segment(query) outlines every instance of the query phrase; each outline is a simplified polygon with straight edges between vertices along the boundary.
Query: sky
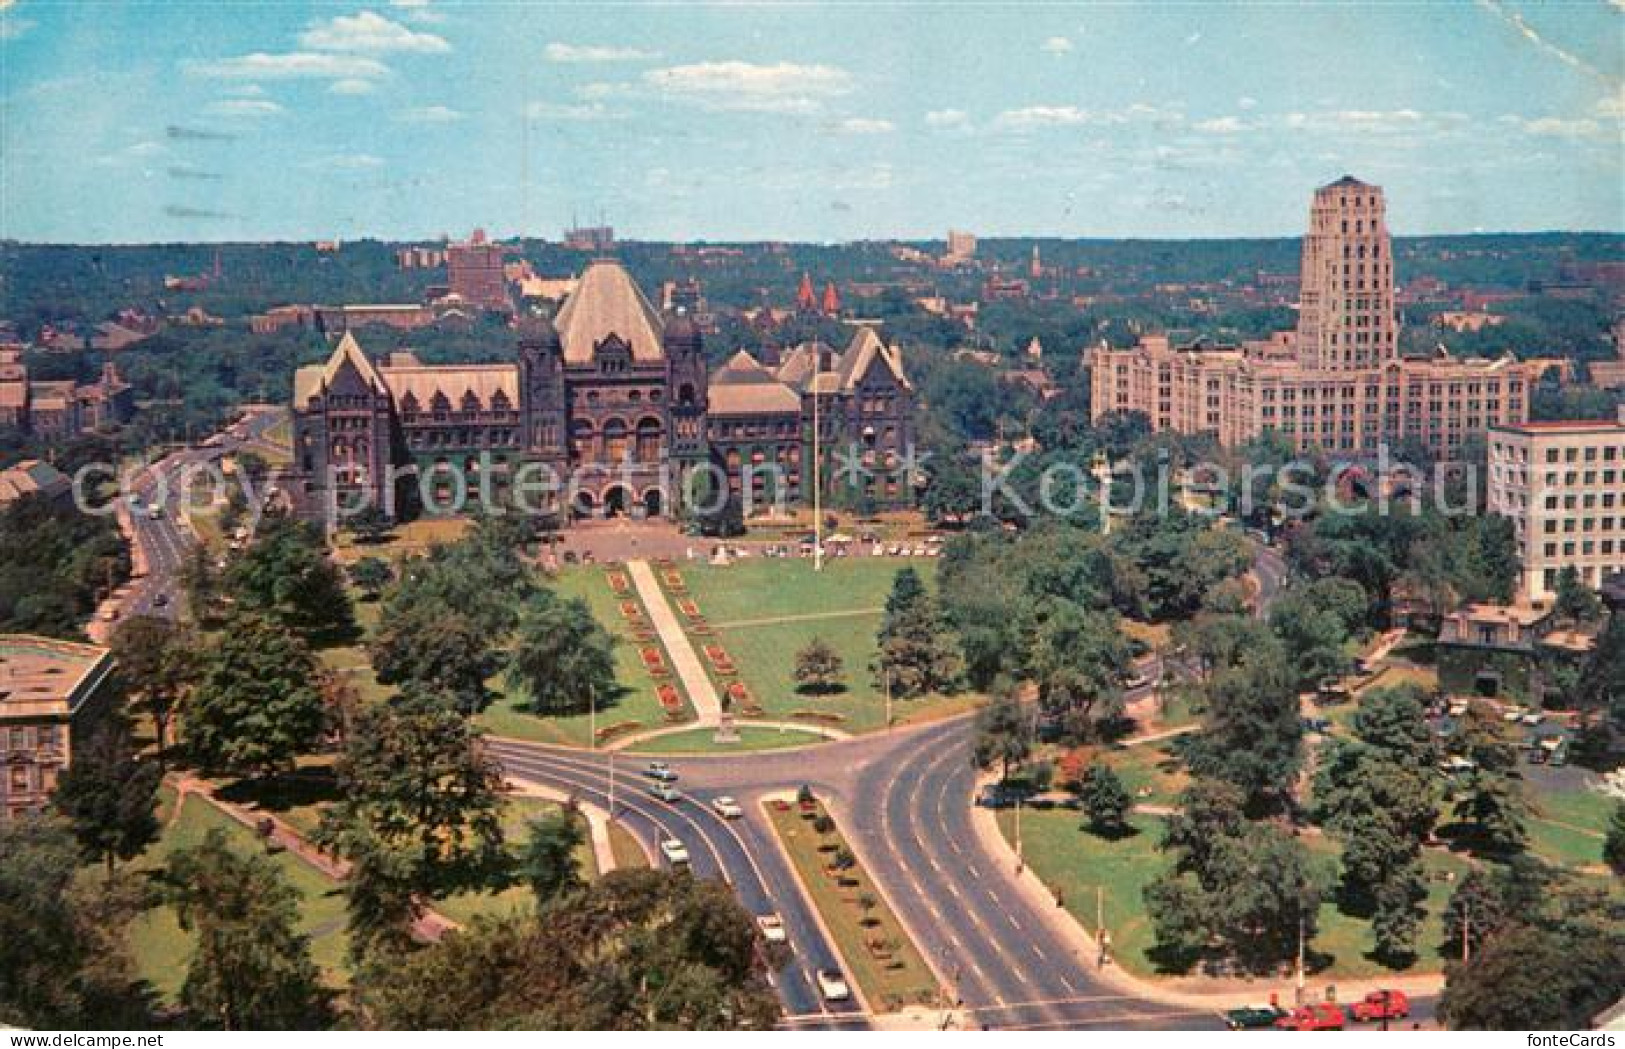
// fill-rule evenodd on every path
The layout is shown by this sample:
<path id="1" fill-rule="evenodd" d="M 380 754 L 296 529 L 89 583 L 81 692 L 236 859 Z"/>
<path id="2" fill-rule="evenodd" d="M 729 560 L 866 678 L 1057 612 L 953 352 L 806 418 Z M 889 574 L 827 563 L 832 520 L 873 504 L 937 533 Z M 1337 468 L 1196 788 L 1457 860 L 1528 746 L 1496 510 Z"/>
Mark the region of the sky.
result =
<path id="1" fill-rule="evenodd" d="M 1625 230 L 1625 0 L 1191 4 L 542 4 L 477 0 L 373 0 L 369 2 L 0 0 L 0 240 L 110 242 L 462 236 L 472 229 L 555 238 L 573 221 L 610 223 L 622 237 L 650 240 L 941 238 L 950 226 L 992 236 L 1192 238 L 1301 235 L 1312 189 L 1347 172 L 1387 188 L 1391 229 L 1401 234 L 1520 230 Z"/>

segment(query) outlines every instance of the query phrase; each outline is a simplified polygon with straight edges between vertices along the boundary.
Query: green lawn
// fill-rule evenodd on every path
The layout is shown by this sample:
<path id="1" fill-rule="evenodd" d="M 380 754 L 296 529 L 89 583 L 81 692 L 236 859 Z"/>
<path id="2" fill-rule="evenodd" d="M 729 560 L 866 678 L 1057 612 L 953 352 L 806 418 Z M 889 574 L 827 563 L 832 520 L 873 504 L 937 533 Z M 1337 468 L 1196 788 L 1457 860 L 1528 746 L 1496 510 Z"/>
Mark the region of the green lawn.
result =
<path id="1" fill-rule="evenodd" d="M 1118 774 L 1124 786 L 1136 804 L 1159 805 L 1174 805 L 1190 779 L 1182 763 L 1172 752 L 1172 740 L 1108 749 L 1101 754 L 1102 760 Z"/>
<path id="2" fill-rule="evenodd" d="M 630 753 L 657 754 L 690 754 L 772 750 L 803 746 L 824 742 L 826 738 L 814 732 L 790 728 L 752 726 L 747 724 L 739 726 L 738 733 L 740 737 L 738 743 L 722 744 L 715 741 L 716 729 L 710 728 L 688 730 L 640 742 L 628 748 Z"/>
<path id="3" fill-rule="evenodd" d="M 1526 785 L 1534 814 L 1528 825 L 1531 850 L 1551 861 L 1568 866 L 1593 866 L 1603 863 L 1602 850 L 1610 816 L 1617 802 L 1599 791 L 1583 789 L 1561 791 L 1545 789 L 1531 780 Z"/>
<path id="4" fill-rule="evenodd" d="M 914 567 L 929 584 L 934 579 L 935 561 L 861 557 L 830 560 L 816 573 L 810 559 L 746 559 L 724 567 L 685 563 L 677 566 L 695 603 L 715 633 L 691 638 L 699 651 L 707 644 L 721 644 L 739 670 L 739 677 L 769 719 L 790 719 L 798 716 L 855 733 L 884 727 L 886 704 L 869 668 L 876 653 L 875 639 L 895 573 L 906 564 Z M 795 656 L 815 637 L 821 637 L 843 658 L 846 689 L 830 695 L 807 695 L 795 691 L 793 676 Z M 895 701 L 893 708 L 894 724 L 923 720 L 971 708 L 981 697 L 965 695 Z M 669 597 L 681 621 L 688 625 L 673 596 Z"/>
<path id="5" fill-rule="evenodd" d="M 329 983 L 338 985 L 348 981 L 344 961 L 346 941 L 343 899 L 335 883 L 289 853 L 278 853 L 273 859 L 292 885 L 303 893 L 299 929 L 311 938 L 312 955 Z M 193 936 L 180 928 L 172 908 L 160 905 L 138 917 L 130 928 L 130 944 L 140 975 L 151 983 L 162 996 L 172 1000 L 181 988 L 192 949 Z M 206 801 L 192 795 L 183 802 L 178 820 L 168 822 L 175 798 L 168 789 L 159 815 L 166 821 L 162 838 L 134 863 L 135 871 L 156 872 L 173 852 L 199 844 L 210 829 L 221 828 L 233 848 L 243 851 L 264 848 L 251 831 L 225 816 Z"/>
<path id="6" fill-rule="evenodd" d="M 1157 969 L 1146 956 L 1155 939 L 1143 906 L 1142 889 L 1168 867 L 1168 857 L 1157 848 L 1161 835 L 1161 819 L 1137 814 L 1129 821 L 1140 833 L 1112 842 L 1081 830 L 1082 816 L 1069 810 L 1027 811 L 1022 814 L 1024 857 L 1035 873 L 1049 886 L 1060 889 L 1065 907 L 1088 930 L 1094 929 L 1097 887 L 1104 886 L 1104 918 L 1113 939 L 1115 960 L 1127 970 L 1140 975 L 1157 975 Z M 1322 979 L 1352 979 L 1373 977 L 1392 972 L 1366 956 L 1372 942 L 1368 921 L 1341 913 L 1330 900 L 1322 905 L 1318 933 L 1311 947 L 1327 960 L 1316 976 Z M 1436 851 L 1427 853 L 1426 865 L 1431 875 L 1428 916 L 1419 940 L 1419 957 L 1411 972 L 1439 971 L 1444 963 L 1436 952 L 1442 935 L 1439 917 L 1452 885 L 1441 877 L 1448 870 L 1459 876 L 1468 869 L 1465 860 Z M 1304 841 L 1330 871 L 1335 870 L 1338 846 L 1324 838 L 1306 837 Z M 1008 840 L 1013 834 L 1013 813 L 1008 810 L 999 813 L 999 823 Z"/>
<path id="7" fill-rule="evenodd" d="M 566 567 L 551 584 L 559 596 L 584 598 L 598 622 L 619 640 L 616 646 L 617 681 L 624 690 L 618 697 L 600 699 L 597 721 L 599 730 L 616 724 L 635 724 L 640 731 L 668 725 L 656 695 L 656 683 L 648 674 L 639 655 L 640 644 L 632 639 L 619 608 L 621 601 L 610 588 L 604 568 L 596 566 Z M 498 675 L 489 684 L 499 695 L 477 719 L 482 728 L 495 735 L 543 742 L 585 746 L 591 745 L 590 717 L 587 713 L 541 718 L 522 709 L 522 702 Z M 682 690 L 674 672 L 668 680 Z"/>
<path id="8" fill-rule="evenodd" d="M 842 842 L 839 829 L 827 840 L 812 829 L 810 818 L 794 807 L 783 811 L 771 805 L 767 808 L 771 823 L 847 966 L 845 975 L 860 987 L 870 1007 L 878 1012 L 892 1012 L 912 1004 L 933 1004 L 940 998 L 936 979 L 861 865 L 848 868 L 840 882 L 829 868 L 835 845 Z M 874 906 L 866 913 L 860 902 L 868 899 Z"/>

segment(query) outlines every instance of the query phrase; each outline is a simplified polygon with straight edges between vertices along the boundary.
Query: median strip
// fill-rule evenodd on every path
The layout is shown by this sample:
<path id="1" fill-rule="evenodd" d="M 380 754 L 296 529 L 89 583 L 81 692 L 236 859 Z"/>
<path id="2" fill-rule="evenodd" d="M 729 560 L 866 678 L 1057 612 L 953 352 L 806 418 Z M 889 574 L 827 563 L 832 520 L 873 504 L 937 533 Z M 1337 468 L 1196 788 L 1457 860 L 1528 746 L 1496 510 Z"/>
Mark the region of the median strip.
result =
<path id="1" fill-rule="evenodd" d="M 771 797 L 762 802 L 771 827 L 843 963 L 846 977 L 856 984 L 863 1000 L 876 1012 L 891 1013 L 916 1005 L 941 1005 L 942 993 L 932 972 L 821 802 L 804 790 L 800 795 Z"/>

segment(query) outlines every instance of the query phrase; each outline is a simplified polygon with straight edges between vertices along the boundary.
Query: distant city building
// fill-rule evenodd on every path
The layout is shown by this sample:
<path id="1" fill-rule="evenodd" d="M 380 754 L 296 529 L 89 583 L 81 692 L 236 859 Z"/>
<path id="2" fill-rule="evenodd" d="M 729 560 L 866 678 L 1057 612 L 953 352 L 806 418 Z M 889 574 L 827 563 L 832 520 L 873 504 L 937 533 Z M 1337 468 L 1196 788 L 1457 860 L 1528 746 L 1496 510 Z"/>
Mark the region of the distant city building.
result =
<path id="1" fill-rule="evenodd" d="M 952 261 L 967 261 L 975 257 L 977 250 L 977 237 L 972 233 L 954 230 L 950 230 L 947 235 L 947 244 L 946 259 Z"/>
<path id="2" fill-rule="evenodd" d="M 62 771 L 70 766 L 78 743 L 112 702 L 111 676 L 113 665 L 108 649 L 31 636 L 0 634 L 0 819 L 14 820 L 44 809 Z"/>
<path id="3" fill-rule="evenodd" d="M 477 309 L 511 312 L 513 307 L 504 270 L 505 247 L 488 241 L 483 230 L 476 229 L 468 241 L 449 244 L 445 251 L 449 293 Z"/>
<path id="4" fill-rule="evenodd" d="M 1091 359 L 1091 414 L 1095 420 L 1111 412 L 1143 412 L 1156 430 L 1214 433 L 1223 446 L 1237 446 L 1270 431 L 1284 436 L 1300 451 L 1318 450 L 1364 456 L 1414 441 L 1439 459 L 1455 459 L 1466 439 L 1484 434 L 1490 426 L 1519 424 L 1527 418 L 1532 387 L 1552 361 L 1458 359 L 1441 350 L 1426 359 L 1399 356 L 1390 245 L 1380 189 L 1347 177 L 1316 191 L 1303 251 L 1302 304 L 1297 330 L 1238 345 L 1215 345 L 1204 340 L 1176 346 L 1167 336 L 1143 336 L 1136 348 L 1096 350 Z"/>
<path id="5" fill-rule="evenodd" d="M 1477 332 L 1489 327 L 1496 327 L 1504 323 L 1506 319 L 1504 315 L 1492 314 L 1480 311 L 1443 311 L 1434 318 L 1434 322 L 1437 326 L 1458 332 Z"/>
<path id="6" fill-rule="evenodd" d="M 447 262 L 447 251 L 443 248 L 433 248 L 418 246 L 397 249 L 396 258 L 398 268 L 403 270 L 436 269 L 444 267 Z"/>
<path id="7" fill-rule="evenodd" d="M 0 350 L 0 425 L 42 440 L 58 440 L 123 424 L 134 414 L 134 391 L 120 376 L 114 362 L 105 362 L 100 376 L 95 383 L 80 384 L 70 380 L 33 382 L 18 350 Z"/>
<path id="8" fill-rule="evenodd" d="M 1519 593 L 1531 602 L 1555 595 L 1558 576 L 1566 568 L 1574 568 L 1583 583 L 1597 589 L 1611 572 L 1625 571 L 1625 410 L 1623 406 L 1616 421 L 1532 422 L 1491 428 L 1488 440 L 1488 510 L 1512 520 L 1517 539 L 1521 573 Z"/>
<path id="9" fill-rule="evenodd" d="M 1611 333 L 1617 359 L 1610 361 L 1592 362 L 1589 366 L 1590 376 L 1593 384 L 1604 389 L 1625 389 L 1625 315 L 1620 315 L 1613 323 Z"/>
<path id="10" fill-rule="evenodd" d="M 599 254 L 606 254 L 614 250 L 615 240 L 613 227 L 605 225 L 587 227 L 574 227 L 564 232 L 564 246 L 568 249 Z"/>
<path id="11" fill-rule="evenodd" d="M 902 371 L 900 352 L 862 328 L 842 354 L 821 346 L 797 347 L 776 370 L 740 367 L 707 376 L 701 331 L 686 313 L 661 317 L 617 261 L 591 263 L 553 321 L 528 315 L 518 323 L 518 362 L 427 367 L 406 353 L 375 364 L 350 333 L 343 337 L 326 364 L 298 369 L 294 385 L 294 497 L 302 512 L 318 516 L 335 506 L 375 505 L 409 514 L 389 485 L 391 469 L 413 466 L 430 481 L 433 499 L 449 502 L 457 490 L 481 491 L 481 455 L 489 456 L 488 491 L 498 500 L 508 499 L 516 471 L 527 462 L 546 465 L 560 481 L 574 481 L 573 505 L 556 508 L 580 514 L 673 515 L 685 476 L 707 462 L 724 468 L 736 490 L 745 482 L 745 465 L 799 465 L 800 447 L 811 441 L 812 397 L 819 396 L 820 439 L 859 454 L 863 462 L 891 463 L 911 440 L 912 389 Z M 908 498 L 894 476 L 868 476 L 864 492 L 882 504 Z M 790 470 L 787 497 L 800 497 L 800 470 Z"/>
<path id="12" fill-rule="evenodd" d="M 19 462 L 0 472 L 0 511 L 20 499 L 37 495 L 51 501 L 66 499 L 72 492 L 72 481 L 52 465 L 35 459 L 30 459 Z"/>

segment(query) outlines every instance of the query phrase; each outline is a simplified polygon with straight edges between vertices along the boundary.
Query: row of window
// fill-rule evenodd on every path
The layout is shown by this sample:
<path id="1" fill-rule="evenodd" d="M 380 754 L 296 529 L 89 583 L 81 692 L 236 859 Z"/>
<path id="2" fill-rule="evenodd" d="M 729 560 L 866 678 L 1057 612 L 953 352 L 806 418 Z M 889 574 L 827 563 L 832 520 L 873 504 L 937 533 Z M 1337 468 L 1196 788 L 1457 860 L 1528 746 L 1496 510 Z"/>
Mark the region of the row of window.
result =
<path id="1" fill-rule="evenodd" d="M 37 726 L 15 726 L 8 729 L 0 739 L 4 740 L 7 750 L 11 752 L 31 752 L 37 750 L 55 750 L 60 746 L 61 737 L 60 727 L 55 725 L 41 725 Z"/>

